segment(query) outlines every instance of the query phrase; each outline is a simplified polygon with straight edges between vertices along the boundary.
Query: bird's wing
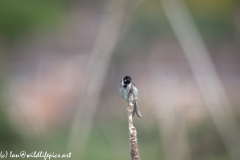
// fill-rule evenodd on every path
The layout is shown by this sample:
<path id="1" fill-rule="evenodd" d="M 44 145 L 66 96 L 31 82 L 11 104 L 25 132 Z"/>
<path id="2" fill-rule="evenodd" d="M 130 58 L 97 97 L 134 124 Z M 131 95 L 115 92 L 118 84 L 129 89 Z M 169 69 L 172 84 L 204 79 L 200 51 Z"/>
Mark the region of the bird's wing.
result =
<path id="1" fill-rule="evenodd" d="M 122 93 L 122 83 L 120 81 L 119 88 L 119 92 Z"/>

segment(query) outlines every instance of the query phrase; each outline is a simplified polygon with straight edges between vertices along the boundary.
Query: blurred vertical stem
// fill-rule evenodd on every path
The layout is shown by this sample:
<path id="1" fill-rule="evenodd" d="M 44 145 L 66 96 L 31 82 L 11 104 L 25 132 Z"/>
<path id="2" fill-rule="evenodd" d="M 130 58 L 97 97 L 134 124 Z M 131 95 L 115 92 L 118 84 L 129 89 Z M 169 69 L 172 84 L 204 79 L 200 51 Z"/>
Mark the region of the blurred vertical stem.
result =
<path id="1" fill-rule="evenodd" d="M 86 88 L 81 89 L 81 100 L 76 112 L 73 118 L 70 128 L 70 132 L 68 142 L 68 151 L 74 152 L 74 155 L 81 159 L 82 154 L 84 151 L 87 141 L 92 125 L 94 116 L 97 109 L 101 89 L 103 85 L 104 79 L 106 75 L 112 54 L 118 38 L 122 23 L 126 15 L 127 8 L 130 0 L 108 0 L 104 13 L 101 20 L 99 30 L 89 59 L 88 66 L 86 72 L 85 78 L 85 82 L 82 86 Z"/>
<path id="2" fill-rule="evenodd" d="M 233 110 L 227 95 L 220 80 L 210 56 L 197 28 L 185 3 L 183 0 L 159 0 L 161 4 L 180 44 L 189 63 L 203 98 L 207 107 L 220 134 L 226 148 L 232 160 L 240 160 L 240 137 L 239 139 L 240 132 L 239 127 L 236 116 Z"/>
<path id="3" fill-rule="evenodd" d="M 131 159 L 134 160 L 140 160 L 138 149 L 137 136 L 137 131 L 135 127 L 133 125 L 133 117 L 132 115 L 134 107 L 133 100 L 133 95 L 131 92 L 129 95 L 128 102 L 128 106 L 127 110 L 128 114 L 129 133 L 130 152 Z"/>
<path id="4" fill-rule="evenodd" d="M 163 78 L 164 86 L 158 88 L 164 89 L 165 87 L 166 89 L 164 93 L 165 97 L 161 99 L 161 105 L 159 102 L 158 106 L 162 106 L 157 108 L 158 112 L 159 126 L 160 132 L 162 132 L 162 140 L 164 152 L 164 156 L 166 160 L 190 160 L 190 153 L 189 144 L 187 140 L 186 133 L 187 132 L 186 128 L 185 115 L 184 116 L 185 110 L 185 106 L 181 105 L 179 101 L 179 94 L 177 94 L 179 89 L 179 80 L 175 73 L 170 69 L 168 69 L 166 74 Z M 155 76 L 157 84 L 158 87 L 160 79 L 156 77 Z M 163 119 L 161 115 L 163 111 L 164 111 L 164 117 Z M 159 98 L 159 95 L 153 95 L 158 98 Z M 163 109 L 164 106 L 164 110 Z"/>

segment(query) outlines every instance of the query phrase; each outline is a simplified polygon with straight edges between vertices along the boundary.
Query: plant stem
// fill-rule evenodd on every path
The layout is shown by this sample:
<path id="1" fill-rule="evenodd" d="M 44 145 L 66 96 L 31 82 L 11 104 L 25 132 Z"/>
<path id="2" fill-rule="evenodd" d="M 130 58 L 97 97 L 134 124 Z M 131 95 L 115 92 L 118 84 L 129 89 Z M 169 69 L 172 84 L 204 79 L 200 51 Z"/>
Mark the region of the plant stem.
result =
<path id="1" fill-rule="evenodd" d="M 127 110 L 128 114 L 129 133 L 129 138 L 130 150 L 131 148 L 130 152 L 131 158 L 133 160 L 140 160 L 138 149 L 137 138 L 137 131 L 135 127 L 133 125 L 133 119 L 132 115 L 134 107 L 133 100 L 133 95 L 131 92 L 129 95 L 128 102 L 128 106 Z"/>

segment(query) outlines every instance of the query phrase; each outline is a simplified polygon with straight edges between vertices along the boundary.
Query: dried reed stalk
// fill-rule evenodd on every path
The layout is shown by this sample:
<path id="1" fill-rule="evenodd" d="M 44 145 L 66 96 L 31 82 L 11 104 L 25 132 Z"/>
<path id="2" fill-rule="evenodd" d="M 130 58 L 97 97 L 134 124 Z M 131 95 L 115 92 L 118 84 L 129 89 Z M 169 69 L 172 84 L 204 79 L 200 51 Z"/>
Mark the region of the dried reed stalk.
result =
<path id="1" fill-rule="evenodd" d="M 128 13 L 127 10 L 129 4 L 129 0 L 111 0 L 106 3 L 106 7 L 102 16 L 99 29 L 88 61 L 88 65 L 86 70 L 86 74 L 84 77 L 83 87 L 80 88 L 81 101 L 79 102 L 79 106 L 76 111 L 72 121 L 70 125 L 70 131 L 68 140 L 67 145 L 67 150 L 72 152 L 80 159 L 82 159 L 90 133 L 93 123 L 94 116 L 97 110 L 98 105 L 101 91 L 108 69 L 111 60 L 111 56 L 120 34 L 122 24 L 125 18 L 126 13 Z"/>
<path id="2" fill-rule="evenodd" d="M 190 13 L 184 0 L 159 0 L 174 32 L 181 46 L 188 61 L 192 71 L 201 93 L 202 97 L 219 133 L 231 159 L 232 160 L 240 160 L 240 138 L 239 140 L 240 131 L 238 122 L 236 114 L 233 109 L 227 94 L 224 88 L 220 78 L 212 61 L 211 57 L 204 42 Z"/>
<path id="3" fill-rule="evenodd" d="M 130 151 L 131 159 L 134 160 L 140 160 L 138 149 L 137 138 L 137 131 L 135 127 L 133 125 L 133 117 L 132 115 L 134 107 L 133 100 L 133 95 L 131 92 L 129 95 L 128 102 L 128 106 L 127 110 L 128 114 L 129 133 L 129 137 L 130 149 L 131 149 Z"/>

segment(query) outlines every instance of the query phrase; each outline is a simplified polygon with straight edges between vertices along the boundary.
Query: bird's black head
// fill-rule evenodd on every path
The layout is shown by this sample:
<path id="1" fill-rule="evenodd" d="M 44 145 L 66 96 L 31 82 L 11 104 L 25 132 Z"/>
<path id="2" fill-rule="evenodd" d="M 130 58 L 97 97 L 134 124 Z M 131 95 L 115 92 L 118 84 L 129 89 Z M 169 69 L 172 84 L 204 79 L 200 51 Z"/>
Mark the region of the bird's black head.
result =
<path id="1" fill-rule="evenodd" d="M 133 81 L 132 80 L 130 76 L 125 76 L 123 79 L 124 84 L 129 84 Z"/>

